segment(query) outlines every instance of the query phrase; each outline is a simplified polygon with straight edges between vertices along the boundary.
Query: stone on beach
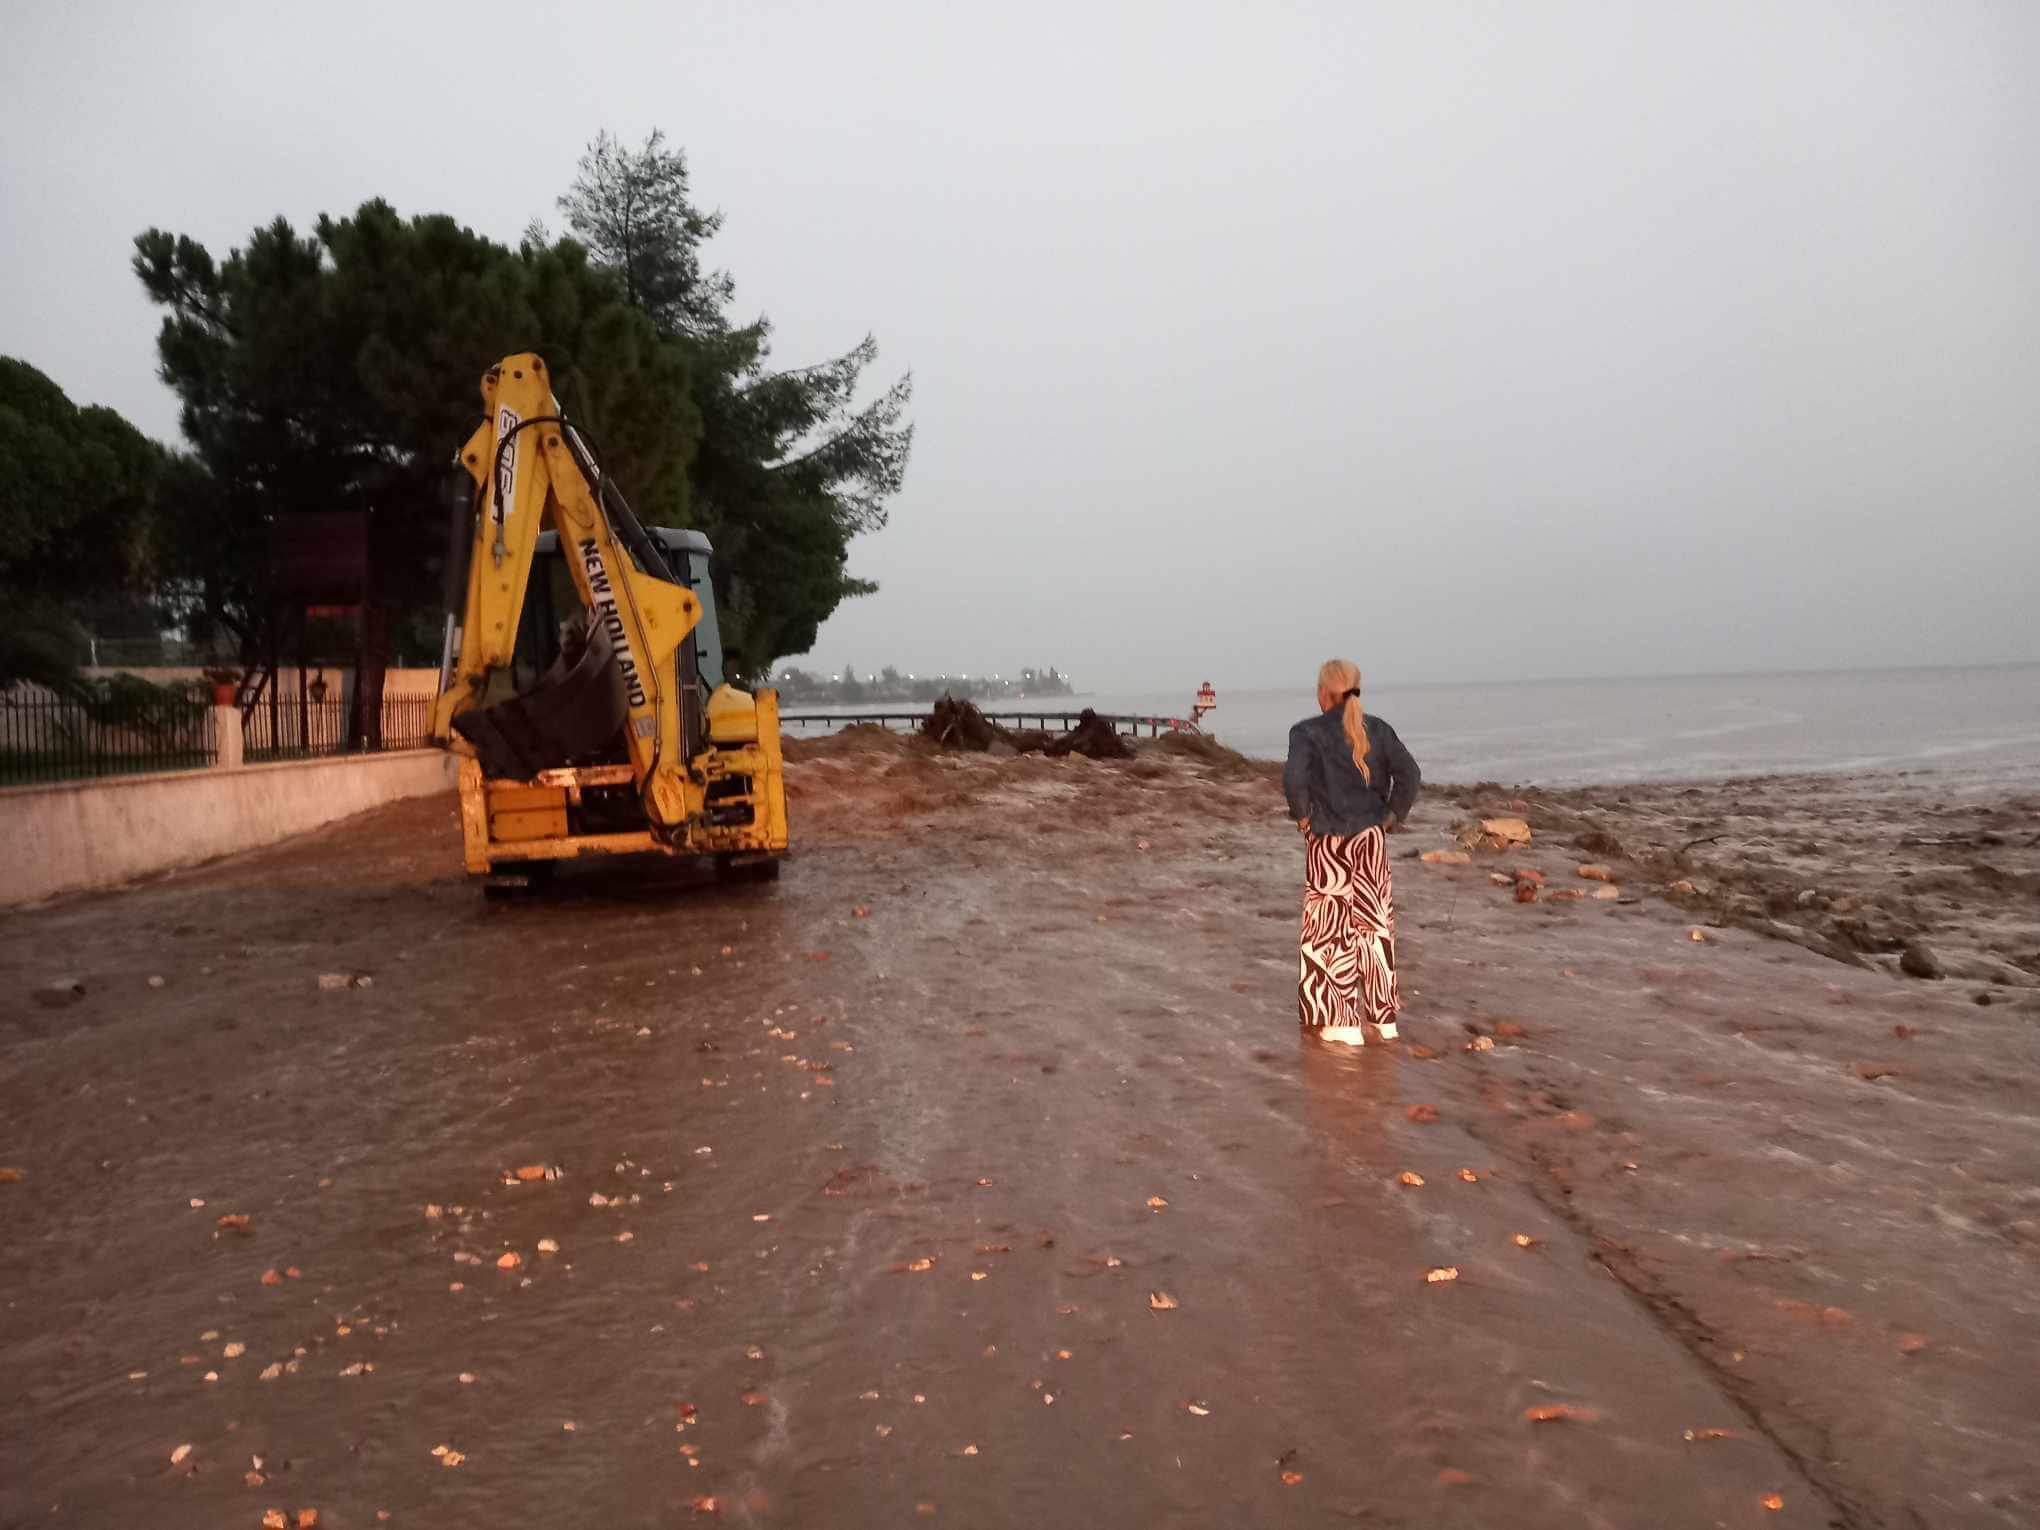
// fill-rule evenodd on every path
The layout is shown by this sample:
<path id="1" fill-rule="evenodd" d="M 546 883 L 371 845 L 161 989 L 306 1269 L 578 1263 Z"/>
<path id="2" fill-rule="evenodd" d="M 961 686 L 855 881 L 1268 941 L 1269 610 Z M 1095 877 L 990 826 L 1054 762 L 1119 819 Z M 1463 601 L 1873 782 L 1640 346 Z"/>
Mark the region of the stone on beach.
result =
<path id="1" fill-rule="evenodd" d="M 1933 950 L 1922 941 L 1916 939 L 1906 943 L 1900 956 L 1899 965 L 1900 971 L 1910 977 L 1936 981 L 1945 975 L 1943 964 Z"/>

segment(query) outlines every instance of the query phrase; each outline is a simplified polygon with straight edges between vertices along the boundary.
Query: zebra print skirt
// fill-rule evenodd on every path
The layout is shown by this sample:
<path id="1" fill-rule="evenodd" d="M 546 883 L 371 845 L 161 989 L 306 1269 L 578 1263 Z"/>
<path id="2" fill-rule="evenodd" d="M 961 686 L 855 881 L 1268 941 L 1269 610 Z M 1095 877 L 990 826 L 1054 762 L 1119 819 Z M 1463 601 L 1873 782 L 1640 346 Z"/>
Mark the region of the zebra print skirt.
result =
<path id="1" fill-rule="evenodd" d="M 1306 886 L 1300 940 L 1299 1014 L 1302 1026 L 1392 1024 L 1401 1006 L 1395 964 L 1395 919 L 1384 831 L 1377 826 L 1354 836 L 1307 836 Z"/>

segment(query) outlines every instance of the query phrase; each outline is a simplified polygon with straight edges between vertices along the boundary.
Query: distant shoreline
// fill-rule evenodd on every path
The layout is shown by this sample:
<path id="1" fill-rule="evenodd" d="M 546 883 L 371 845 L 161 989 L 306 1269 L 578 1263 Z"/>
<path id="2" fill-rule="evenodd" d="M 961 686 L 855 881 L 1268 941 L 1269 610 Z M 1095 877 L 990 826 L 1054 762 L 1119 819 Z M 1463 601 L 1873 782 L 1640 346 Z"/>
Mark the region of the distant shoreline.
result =
<path id="1" fill-rule="evenodd" d="M 1656 674 L 1429 679 L 1386 678 L 1369 680 L 1369 688 L 1386 691 L 1520 686 L 1535 687 L 1622 685 L 1697 682 L 1803 680 L 1916 676 L 2040 670 L 2040 658 L 1960 664 L 1764 670 L 1704 671 Z M 1312 679 L 1307 673 L 1291 684 L 1217 686 L 1222 696 L 1229 690 L 1233 695 L 1308 694 Z M 1084 696 L 1195 689 L 1195 680 L 1188 683 L 1131 684 L 1075 693 Z"/>
<path id="2" fill-rule="evenodd" d="M 2040 786 L 2040 664 L 1988 668 L 1836 671 L 1815 674 L 1531 684 L 1380 685 L 1363 698 L 1370 713 L 1392 723 L 1433 782 L 1519 782 L 1557 789 L 1600 784 L 1681 785 L 1791 777 L 1839 778 L 1929 772 L 1942 782 L 1987 780 L 2024 791 Z M 1265 690 L 1217 688 L 1217 706 L 1201 730 L 1251 759 L 1282 759 L 1291 728 L 1315 709 L 1309 689 L 1301 685 Z M 1107 715 L 1187 717 L 1195 694 L 1188 685 L 1142 692 L 1087 690 L 1068 696 L 980 701 L 987 712 L 1075 712 L 1087 706 Z M 837 717 L 872 711 L 919 712 L 916 706 L 785 706 L 785 712 Z"/>

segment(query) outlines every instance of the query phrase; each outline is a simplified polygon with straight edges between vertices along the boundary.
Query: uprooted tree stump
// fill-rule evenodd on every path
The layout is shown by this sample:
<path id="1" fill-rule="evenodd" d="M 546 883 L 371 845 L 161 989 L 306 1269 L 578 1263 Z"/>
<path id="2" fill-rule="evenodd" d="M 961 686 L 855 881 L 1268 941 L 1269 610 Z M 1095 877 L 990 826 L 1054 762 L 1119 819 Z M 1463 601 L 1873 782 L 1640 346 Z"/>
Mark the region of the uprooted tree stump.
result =
<path id="1" fill-rule="evenodd" d="M 982 752 L 996 750 L 1024 754 L 1040 752 L 1057 758 L 1074 752 L 1095 759 L 1132 759 L 1133 751 L 1108 722 L 1089 708 L 1083 710 L 1075 727 L 1059 738 L 1043 730 L 1012 730 L 992 721 L 974 703 L 945 696 L 936 702 L 919 730 L 939 747 Z"/>
<path id="2" fill-rule="evenodd" d="M 1044 752 L 1053 758 L 1076 753 L 1095 759 L 1129 759 L 1134 757 L 1134 750 L 1109 722 L 1087 707 L 1080 713 L 1078 724 L 1062 737 L 1048 744 Z"/>
<path id="3" fill-rule="evenodd" d="M 1010 742 L 1007 731 L 991 721 L 972 703 L 945 695 L 935 703 L 921 726 L 921 732 L 941 747 L 966 749 L 980 752 L 990 749 L 994 743 Z"/>

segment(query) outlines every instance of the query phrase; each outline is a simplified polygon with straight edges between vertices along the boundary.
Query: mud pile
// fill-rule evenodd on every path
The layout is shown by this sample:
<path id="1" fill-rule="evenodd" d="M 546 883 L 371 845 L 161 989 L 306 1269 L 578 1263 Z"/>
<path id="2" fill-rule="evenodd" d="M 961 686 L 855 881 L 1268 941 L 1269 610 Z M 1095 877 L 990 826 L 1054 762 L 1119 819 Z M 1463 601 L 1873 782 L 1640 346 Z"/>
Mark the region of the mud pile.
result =
<path id="1" fill-rule="evenodd" d="M 872 726 L 821 739 L 788 744 L 786 789 L 796 846 L 891 836 L 907 821 L 974 804 L 991 781 L 985 775 L 963 769 L 958 759 L 943 756 L 917 736 L 894 734 Z"/>
<path id="2" fill-rule="evenodd" d="M 824 738 L 786 740 L 787 788 L 796 844 L 803 848 L 893 838 L 1069 835 L 1072 854 L 1108 854 L 1129 824 L 1142 823 L 1149 831 L 1210 833 L 1253 821 L 1281 822 L 1279 765 L 1248 760 L 1210 738 L 1182 735 L 1136 740 L 1114 734 L 1107 719 L 1091 715 L 1062 737 L 1043 734 L 1032 740 L 962 703 L 940 709 L 919 733 L 905 734 L 863 724 Z M 984 749 L 942 744 L 930 730 L 944 725 L 950 738 L 990 738 Z M 956 809 L 982 809 L 982 817 L 968 822 L 955 816 Z"/>
<path id="3" fill-rule="evenodd" d="M 879 725 L 859 723 L 847 726 L 836 733 L 816 738 L 787 737 L 783 739 L 783 756 L 789 762 L 798 763 L 842 759 L 925 758 L 933 752 L 929 742 L 920 734 L 903 734 Z"/>
<path id="4" fill-rule="evenodd" d="M 1155 758 L 1188 762 L 1207 767 L 1212 774 L 1226 780 L 1255 778 L 1280 781 L 1282 762 L 1252 759 L 1206 735 L 1190 733 L 1167 733 L 1139 743 L 1138 753 L 1144 762 Z"/>

